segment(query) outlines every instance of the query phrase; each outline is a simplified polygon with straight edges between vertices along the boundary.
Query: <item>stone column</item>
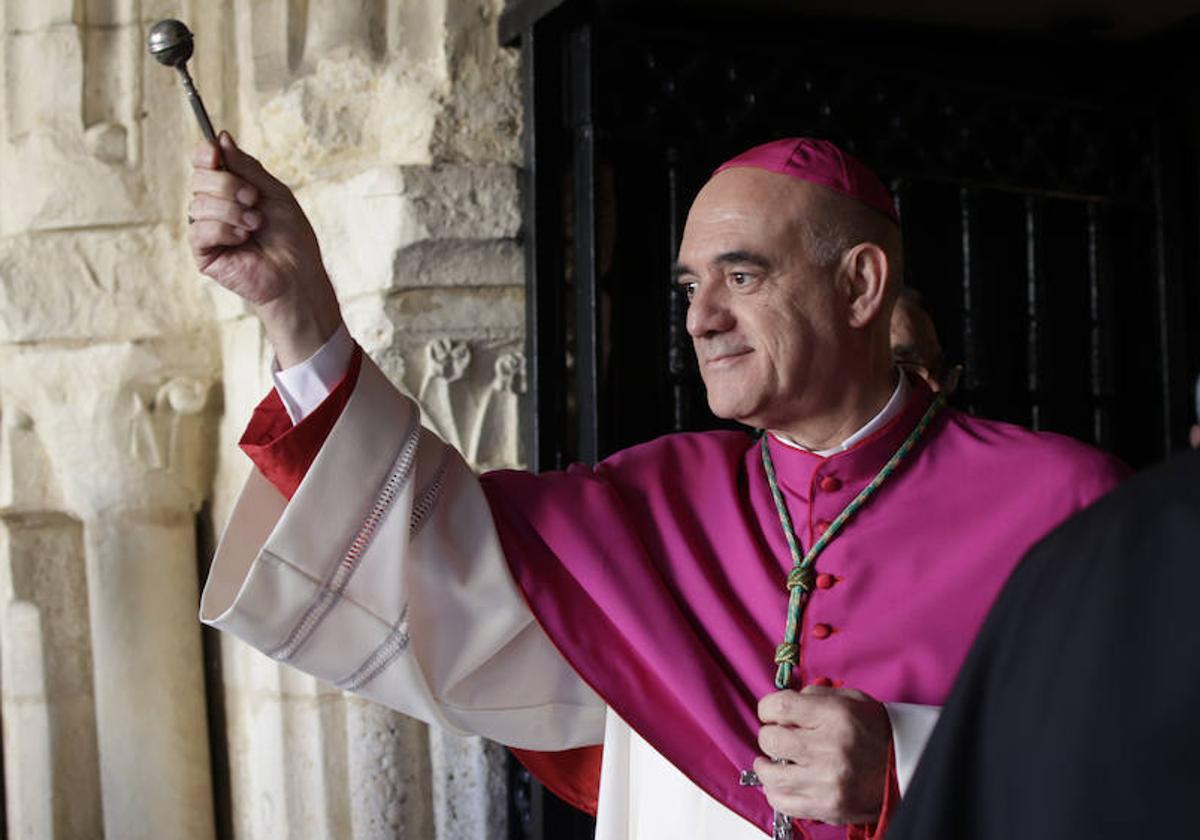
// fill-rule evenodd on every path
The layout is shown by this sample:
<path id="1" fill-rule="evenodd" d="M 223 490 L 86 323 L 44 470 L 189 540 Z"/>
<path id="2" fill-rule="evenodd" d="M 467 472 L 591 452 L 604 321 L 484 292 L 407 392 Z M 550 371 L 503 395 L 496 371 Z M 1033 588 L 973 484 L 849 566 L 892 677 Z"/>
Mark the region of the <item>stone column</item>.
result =
<path id="1" fill-rule="evenodd" d="M 216 363 L 211 304 L 181 245 L 186 156 L 191 137 L 177 80 L 145 55 L 143 5 L 129 0 L 0 0 L 3 62 L 0 93 L 0 300 L 0 401 L 5 417 L 0 452 L 0 609 L 4 675 L 5 769 L 10 834 L 42 838 L 212 838 L 214 829 L 202 664 L 196 612 L 196 516 L 209 491 Z"/>
<path id="2" fill-rule="evenodd" d="M 202 661 L 197 621 L 196 517 L 209 471 L 204 442 L 214 359 L 197 347 L 147 344 L 96 346 L 80 350 L 37 350 L 12 354 L 0 364 L 3 405 L 15 421 L 5 426 L 1 512 L 6 537 L 0 557 L 0 614 L 4 619 L 5 724 L 37 710 L 48 740 L 43 748 L 24 730 L 6 748 L 6 779 L 50 766 L 49 784 L 36 792 L 17 784 L 8 787 L 12 832 L 34 837 L 211 838 L 214 831 Z M 49 801 L 49 812 L 36 818 L 41 828 L 29 828 L 33 804 Z"/>
<path id="3" fill-rule="evenodd" d="M 95 691 L 106 836 L 136 838 L 207 838 L 214 834 L 204 689 L 199 633 L 191 618 L 198 597 L 195 574 L 195 523 L 191 511 L 159 509 L 101 515 L 85 523 L 85 549 L 88 559 L 89 598 L 92 605 L 92 643 L 97 678 Z"/>
<path id="4" fill-rule="evenodd" d="M 61 512 L 64 506 L 56 477 L 31 415 L 9 402 L 0 412 L 0 575 L 0 699 L 4 729 L 4 758 L 8 835 L 15 838 L 91 838 L 103 834 L 98 749 L 86 573 L 81 521 Z"/>
<path id="5" fill-rule="evenodd" d="M 350 796 L 351 836 L 365 840 L 423 840 L 434 836 L 434 815 L 429 805 L 434 785 L 433 771 L 426 746 L 428 728 L 419 722 L 358 698 L 347 697 L 345 707 L 347 742 L 347 780 Z"/>
<path id="6" fill-rule="evenodd" d="M 11 504 L 0 517 L 0 654 L 5 774 L 9 836 L 15 838 L 69 838 L 80 840 L 100 836 L 103 828 L 85 573 L 80 522 L 62 514 L 26 512 Z"/>

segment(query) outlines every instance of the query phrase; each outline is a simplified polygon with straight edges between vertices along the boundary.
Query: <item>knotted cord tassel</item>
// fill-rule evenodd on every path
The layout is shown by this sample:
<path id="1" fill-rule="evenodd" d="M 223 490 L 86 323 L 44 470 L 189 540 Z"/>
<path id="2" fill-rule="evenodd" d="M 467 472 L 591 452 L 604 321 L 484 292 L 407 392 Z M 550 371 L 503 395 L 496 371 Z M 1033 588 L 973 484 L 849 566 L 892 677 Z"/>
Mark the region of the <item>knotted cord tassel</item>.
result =
<path id="1" fill-rule="evenodd" d="M 787 578 L 787 588 L 790 590 L 799 589 L 806 593 L 811 592 L 815 581 L 815 573 L 811 567 L 799 566 L 793 568 L 790 572 Z"/>

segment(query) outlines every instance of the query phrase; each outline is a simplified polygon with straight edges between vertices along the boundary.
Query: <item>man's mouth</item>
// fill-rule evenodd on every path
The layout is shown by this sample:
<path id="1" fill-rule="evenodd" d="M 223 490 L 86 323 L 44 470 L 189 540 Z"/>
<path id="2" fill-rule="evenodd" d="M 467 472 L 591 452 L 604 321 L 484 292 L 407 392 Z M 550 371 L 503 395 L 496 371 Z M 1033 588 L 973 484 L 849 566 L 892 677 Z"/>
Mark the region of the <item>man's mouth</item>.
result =
<path id="1" fill-rule="evenodd" d="M 731 365 L 753 352 L 751 348 L 740 348 L 738 349 L 723 351 L 713 354 L 707 356 L 704 361 L 704 367 L 715 367 L 719 368 Z"/>

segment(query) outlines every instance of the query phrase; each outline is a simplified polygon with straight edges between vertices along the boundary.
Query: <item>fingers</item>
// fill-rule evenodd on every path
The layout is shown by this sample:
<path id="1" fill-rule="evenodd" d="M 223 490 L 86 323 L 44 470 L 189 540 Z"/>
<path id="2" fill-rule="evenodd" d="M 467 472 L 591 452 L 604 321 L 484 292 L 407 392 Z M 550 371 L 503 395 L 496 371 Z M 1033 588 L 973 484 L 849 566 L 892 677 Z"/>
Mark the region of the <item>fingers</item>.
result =
<path id="1" fill-rule="evenodd" d="M 822 820 L 832 815 L 826 801 L 829 785 L 825 781 L 813 777 L 812 773 L 804 772 L 795 765 L 777 763 L 763 757 L 755 758 L 753 769 L 763 783 L 763 793 L 774 810 L 799 818 Z"/>
<path id="2" fill-rule="evenodd" d="M 768 758 L 759 756 L 754 760 L 753 768 L 761 781 L 765 792 L 777 796 L 796 796 L 813 795 L 814 791 L 830 782 L 822 767 L 812 768 L 785 762 L 775 762 Z"/>
<path id="3" fill-rule="evenodd" d="M 879 797 L 858 790 L 858 785 L 854 783 L 856 774 L 854 768 L 840 760 L 814 762 L 810 766 L 788 763 L 777 763 L 763 757 L 755 758 L 753 769 L 763 783 L 763 793 L 773 808 L 790 816 L 833 824 L 872 822 L 878 817 Z"/>
<path id="4" fill-rule="evenodd" d="M 188 229 L 189 243 L 194 253 L 199 256 L 209 254 L 216 249 L 239 246 L 245 243 L 250 236 L 250 232 L 242 227 L 237 227 L 213 220 L 199 220 L 190 225 Z M 207 263 L 201 263 L 200 267 L 203 271 Z"/>
<path id="5" fill-rule="evenodd" d="M 200 140 L 194 145 L 191 158 L 193 167 L 197 169 L 216 170 L 221 168 L 221 158 L 216 147 L 207 140 Z"/>
<path id="6" fill-rule="evenodd" d="M 811 728 L 817 726 L 821 716 L 831 708 L 846 700 L 864 701 L 871 699 L 859 690 L 849 688 L 808 685 L 799 692 L 787 690 L 765 695 L 758 703 L 758 716 L 762 723 L 778 723 L 796 727 Z"/>
<path id="7" fill-rule="evenodd" d="M 192 194 L 205 194 L 232 201 L 236 201 L 246 207 L 252 207 L 258 202 L 259 190 L 238 176 L 227 171 L 198 168 L 193 170 L 190 182 L 190 190 Z"/>
<path id="8" fill-rule="evenodd" d="M 766 695 L 758 702 L 758 718 L 764 723 L 786 724 L 790 726 L 803 727 L 812 725 L 811 717 L 820 707 L 821 699 L 790 690 L 785 690 Z"/>
<path id="9" fill-rule="evenodd" d="M 219 148 L 206 140 L 199 141 L 193 148 L 192 159 L 194 174 L 219 172 L 223 170 L 236 176 L 260 193 L 268 193 L 280 196 L 291 194 L 286 186 L 272 176 L 257 159 L 241 150 L 228 132 L 222 131 L 218 138 Z"/>
<path id="10" fill-rule="evenodd" d="M 807 696 L 843 697 L 858 700 L 868 700 L 868 696 L 859 690 L 851 688 L 814 685 L 810 684 L 801 689 L 801 694 Z"/>
<path id="11" fill-rule="evenodd" d="M 790 727 L 775 725 L 767 725 L 760 728 L 758 735 L 758 747 L 764 754 L 772 759 L 778 759 L 802 765 L 808 764 L 810 759 L 808 752 L 808 741 L 801 736 L 801 731 Z"/>
<path id="12" fill-rule="evenodd" d="M 203 220 L 221 222 L 229 226 L 242 228 L 248 231 L 255 231 L 262 225 L 263 217 L 260 211 L 247 208 L 240 203 L 206 194 L 198 194 L 193 196 L 187 211 L 193 222 Z"/>

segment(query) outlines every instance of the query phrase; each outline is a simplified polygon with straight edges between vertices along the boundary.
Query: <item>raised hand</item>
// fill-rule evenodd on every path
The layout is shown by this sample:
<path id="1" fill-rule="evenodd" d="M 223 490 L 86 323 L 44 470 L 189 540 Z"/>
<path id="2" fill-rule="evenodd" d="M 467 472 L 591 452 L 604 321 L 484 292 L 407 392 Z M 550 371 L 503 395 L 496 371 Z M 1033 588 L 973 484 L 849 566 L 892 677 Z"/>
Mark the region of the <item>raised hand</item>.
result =
<path id="1" fill-rule="evenodd" d="M 197 269 L 252 304 L 283 368 L 298 363 L 320 348 L 341 324 L 340 308 L 323 264 L 316 235 L 290 189 L 271 175 L 255 158 L 240 150 L 226 131 L 219 138 L 220 150 L 204 140 L 194 148 L 189 211 L 189 242 Z"/>

